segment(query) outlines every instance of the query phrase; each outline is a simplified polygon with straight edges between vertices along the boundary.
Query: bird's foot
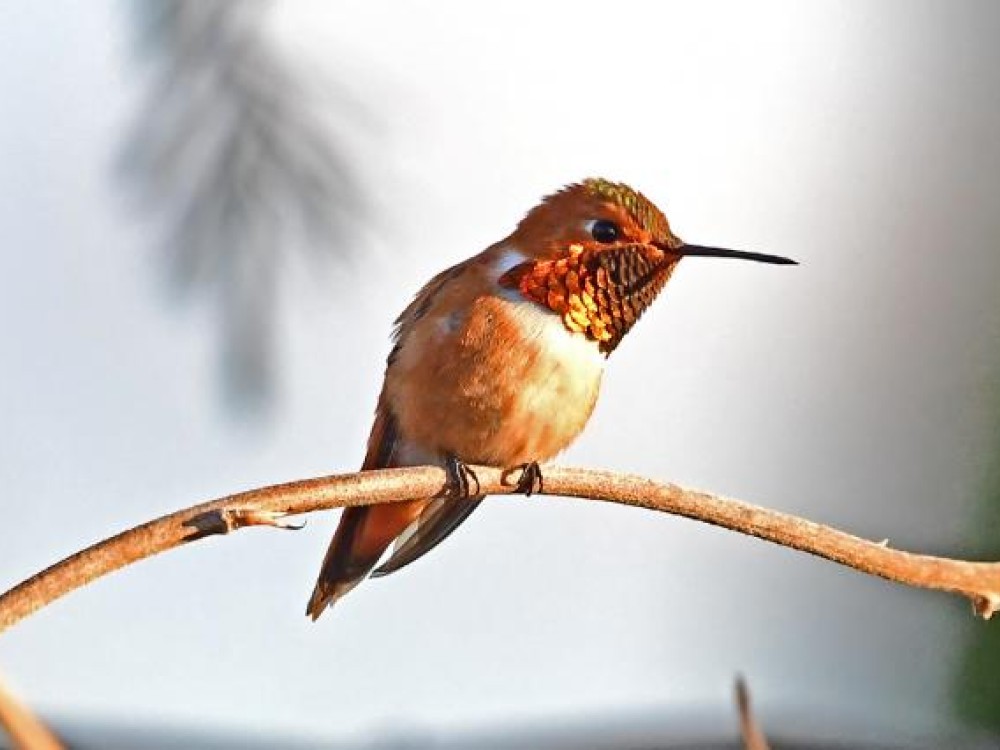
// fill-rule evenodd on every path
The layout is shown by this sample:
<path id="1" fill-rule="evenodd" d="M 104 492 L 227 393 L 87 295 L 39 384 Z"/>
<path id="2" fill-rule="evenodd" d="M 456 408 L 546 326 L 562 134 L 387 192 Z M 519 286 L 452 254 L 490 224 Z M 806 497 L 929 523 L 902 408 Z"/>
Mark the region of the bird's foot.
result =
<path id="1" fill-rule="evenodd" d="M 515 487 L 515 492 L 523 494 L 528 497 L 537 492 L 542 492 L 544 488 L 542 471 L 537 461 L 532 461 L 521 466 L 521 475 L 518 480 Z"/>
<path id="2" fill-rule="evenodd" d="M 476 475 L 470 467 L 459 459 L 453 454 L 449 454 L 446 459 L 445 468 L 447 475 L 447 485 L 444 492 L 445 496 L 451 499 L 464 500 L 479 495 L 480 484 Z"/>

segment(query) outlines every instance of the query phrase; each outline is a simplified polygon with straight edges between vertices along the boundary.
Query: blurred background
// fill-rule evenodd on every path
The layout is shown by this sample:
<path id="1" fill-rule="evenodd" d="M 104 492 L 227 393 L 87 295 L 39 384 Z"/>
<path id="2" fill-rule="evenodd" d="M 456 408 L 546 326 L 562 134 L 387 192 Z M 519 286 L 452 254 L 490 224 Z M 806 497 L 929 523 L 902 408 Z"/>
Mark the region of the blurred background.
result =
<path id="1" fill-rule="evenodd" d="M 0 4 L 0 425 L 0 590 L 90 542 L 157 515 L 241 489 L 359 466 L 396 315 L 430 275 L 502 238 L 544 193 L 595 174 L 631 183 L 659 203 L 685 240 L 795 256 L 797 269 L 690 259 L 612 359 L 593 423 L 562 461 L 632 472 L 740 497 L 913 550 L 974 557 L 1000 556 L 1000 5 L 990 2 L 457 2 L 52 2 Z M 676 726 L 736 737 L 730 689 L 736 671 L 748 676 L 764 726 L 809 737 L 927 742 L 1000 727 L 1000 626 L 974 620 L 965 601 L 888 584 L 787 550 L 665 515 L 569 501 L 491 501 L 443 547 L 403 573 L 364 586 L 316 625 L 302 613 L 336 517 L 314 515 L 301 533 L 249 532 L 152 559 L 67 597 L 0 637 L 0 670 L 25 702 L 68 727 L 150 727 L 334 746 L 583 746 L 580 738 L 622 747 L 676 735 Z"/>

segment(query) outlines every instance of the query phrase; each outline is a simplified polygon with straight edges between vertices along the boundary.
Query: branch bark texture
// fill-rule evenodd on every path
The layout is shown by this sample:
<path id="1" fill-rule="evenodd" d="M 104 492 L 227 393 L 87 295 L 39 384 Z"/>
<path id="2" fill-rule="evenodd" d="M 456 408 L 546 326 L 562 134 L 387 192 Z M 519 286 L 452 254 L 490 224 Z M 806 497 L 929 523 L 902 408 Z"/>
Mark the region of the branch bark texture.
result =
<path id="1" fill-rule="evenodd" d="M 65 559 L 0 595 L 0 633 L 59 597 L 113 571 L 150 556 L 199 539 L 257 525 L 282 525 L 284 517 L 337 508 L 428 498 L 439 495 L 446 482 L 445 472 L 436 466 L 371 471 L 309 479 L 247 491 L 173 513 L 113 536 Z M 587 469 L 545 467 L 541 494 L 598 500 L 662 511 L 709 523 L 829 559 L 859 571 L 909 585 L 959 594 L 970 599 L 976 613 L 987 619 L 1000 608 L 1000 563 L 963 561 L 899 551 L 807 520 L 720 496 L 634 476 Z M 520 473 L 472 466 L 478 481 L 477 494 L 511 494 Z"/>

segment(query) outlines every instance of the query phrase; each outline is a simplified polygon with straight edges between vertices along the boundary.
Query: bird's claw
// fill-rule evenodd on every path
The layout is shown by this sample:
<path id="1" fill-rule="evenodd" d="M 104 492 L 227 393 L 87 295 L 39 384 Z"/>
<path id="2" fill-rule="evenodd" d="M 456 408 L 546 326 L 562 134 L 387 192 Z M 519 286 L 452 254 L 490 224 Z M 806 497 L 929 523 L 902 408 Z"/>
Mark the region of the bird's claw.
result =
<path id="1" fill-rule="evenodd" d="M 522 494 L 529 497 L 536 492 L 542 492 L 544 488 L 542 471 L 537 461 L 533 461 L 520 466 L 521 474 L 515 486 L 515 492 Z"/>
<path id="2" fill-rule="evenodd" d="M 478 478 L 472 469 L 454 455 L 449 455 L 446 460 L 445 467 L 448 479 L 444 493 L 448 498 L 463 500 L 479 495 L 480 486 Z M 475 490 L 471 489 L 474 483 Z"/>

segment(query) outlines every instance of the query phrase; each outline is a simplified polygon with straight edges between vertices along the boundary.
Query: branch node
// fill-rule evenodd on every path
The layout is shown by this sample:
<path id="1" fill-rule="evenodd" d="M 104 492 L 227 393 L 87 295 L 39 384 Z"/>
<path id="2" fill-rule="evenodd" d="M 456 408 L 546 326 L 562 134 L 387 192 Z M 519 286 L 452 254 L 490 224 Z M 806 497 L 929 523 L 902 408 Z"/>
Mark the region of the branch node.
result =
<path id="1" fill-rule="evenodd" d="M 212 510 L 197 515 L 183 523 L 182 527 L 193 529 L 190 533 L 186 534 L 183 541 L 186 543 L 196 541 L 211 535 L 226 534 L 231 530 L 227 523 L 225 514 L 220 510 Z"/>
<path id="2" fill-rule="evenodd" d="M 973 609 L 976 615 L 977 615 L 985 620 L 989 620 L 993 614 L 1000 610 L 1000 595 L 996 592 L 991 592 L 984 595 L 977 595 L 972 598 Z"/>

